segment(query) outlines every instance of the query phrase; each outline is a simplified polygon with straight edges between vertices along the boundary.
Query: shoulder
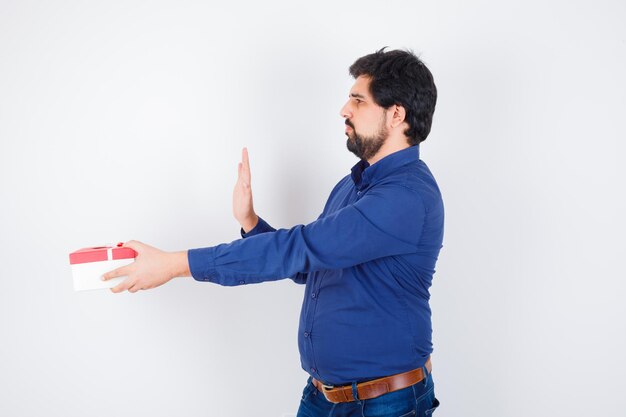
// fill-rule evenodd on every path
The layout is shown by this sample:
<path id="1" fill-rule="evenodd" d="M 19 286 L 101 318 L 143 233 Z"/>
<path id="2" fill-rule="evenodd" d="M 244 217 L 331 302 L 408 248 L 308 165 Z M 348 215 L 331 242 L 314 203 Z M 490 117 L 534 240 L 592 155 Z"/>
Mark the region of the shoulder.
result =
<path id="1" fill-rule="evenodd" d="M 442 198 L 439 188 L 435 179 L 426 165 L 423 161 L 419 160 L 400 168 L 397 172 L 390 175 L 378 184 L 379 187 L 412 197 L 421 201 L 423 205 L 427 208 L 435 205 L 439 205 Z"/>

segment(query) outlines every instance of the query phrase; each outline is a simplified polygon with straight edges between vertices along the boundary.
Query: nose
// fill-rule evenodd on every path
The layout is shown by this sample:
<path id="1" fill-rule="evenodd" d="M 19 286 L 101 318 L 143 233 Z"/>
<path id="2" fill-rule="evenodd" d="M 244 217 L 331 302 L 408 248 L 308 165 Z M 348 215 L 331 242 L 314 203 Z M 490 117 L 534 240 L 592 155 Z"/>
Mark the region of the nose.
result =
<path id="1" fill-rule="evenodd" d="M 348 100 L 340 110 L 340 116 L 346 119 L 350 118 L 352 115 L 352 111 L 350 107 L 350 101 Z"/>

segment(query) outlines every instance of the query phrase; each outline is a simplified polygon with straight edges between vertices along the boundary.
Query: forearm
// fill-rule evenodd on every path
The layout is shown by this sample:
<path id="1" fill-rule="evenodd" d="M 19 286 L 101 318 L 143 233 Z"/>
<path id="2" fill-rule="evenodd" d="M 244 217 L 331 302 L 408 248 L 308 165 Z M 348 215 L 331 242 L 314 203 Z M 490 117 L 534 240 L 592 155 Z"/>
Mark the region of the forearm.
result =
<path id="1" fill-rule="evenodd" d="M 246 238 L 263 233 L 272 232 L 277 230 L 271 226 L 264 220 L 258 216 L 256 216 L 256 223 L 251 229 L 247 230 L 242 227 L 241 234 L 242 238 Z M 297 273 L 289 278 L 298 284 L 302 284 L 306 283 L 307 275 L 306 273 Z"/>

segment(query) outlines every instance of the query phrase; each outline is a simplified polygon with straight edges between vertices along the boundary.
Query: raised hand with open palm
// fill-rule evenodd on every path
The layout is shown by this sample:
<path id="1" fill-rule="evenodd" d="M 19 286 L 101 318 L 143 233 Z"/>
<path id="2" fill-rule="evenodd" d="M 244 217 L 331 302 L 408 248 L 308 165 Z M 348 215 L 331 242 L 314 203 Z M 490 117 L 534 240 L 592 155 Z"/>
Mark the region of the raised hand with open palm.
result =
<path id="1" fill-rule="evenodd" d="M 247 148 L 244 147 L 242 151 L 242 160 L 238 165 L 238 178 L 233 191 L 233 212 L 234 216 L 241 226 L 244 232 L 248 232 L 254 228 L 258 222 L 258 217 L 254 211 L 251 184 L 251 173 Z"/>

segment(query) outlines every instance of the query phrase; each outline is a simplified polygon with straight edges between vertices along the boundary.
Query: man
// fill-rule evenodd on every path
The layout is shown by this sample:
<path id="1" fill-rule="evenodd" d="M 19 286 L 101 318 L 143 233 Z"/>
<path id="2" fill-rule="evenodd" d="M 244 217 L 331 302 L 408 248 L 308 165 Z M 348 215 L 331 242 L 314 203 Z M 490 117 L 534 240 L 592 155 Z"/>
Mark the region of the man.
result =
<path id="1" fill-rule="evenodd" d="M 232 286 L 287 278 L 306 285 L 299 326 L 299 346 L 302 368 L 311 375 L 303 393 L 298 416 L 401 416 L 430 415 L 439 404 L 435 397 L 430 358 L 432 350 L 429 293 L 436 261 L 442 244 L 444 215 L 441 194 L 429 169 L 419 158 L 419 145 L 429 134 L 436 101 L 436 89 L 431 73 L 414 54 L 403 51 L 387 51 L 383 49 L 360 58 L 349 68 L 355 82 L 341 113 L 346 125 L 347 148 L 361 159 L 334 188 L 319 218 L 311 224 L 276 230 L 254 212 L 248 155 L 245 147 L 233 196 L 233 212 L 242 227 L 242 239 L 227 244 L 175 253 L 167 253 L 135 241 L 125 244 L 139 253 L 134 263 L 106 274 L 106 278 L 128 275 L 127 279 L 111 290 L 117 292 L 154 288 L 178 276 L 192 276 L 197 280 Z"/>

